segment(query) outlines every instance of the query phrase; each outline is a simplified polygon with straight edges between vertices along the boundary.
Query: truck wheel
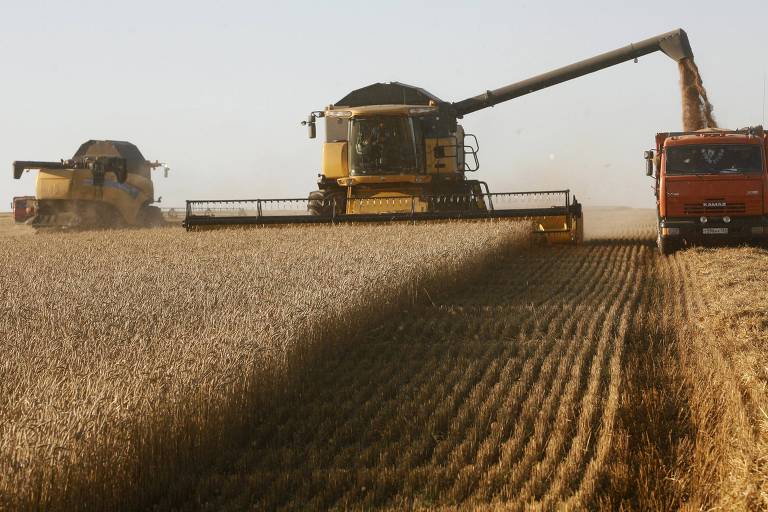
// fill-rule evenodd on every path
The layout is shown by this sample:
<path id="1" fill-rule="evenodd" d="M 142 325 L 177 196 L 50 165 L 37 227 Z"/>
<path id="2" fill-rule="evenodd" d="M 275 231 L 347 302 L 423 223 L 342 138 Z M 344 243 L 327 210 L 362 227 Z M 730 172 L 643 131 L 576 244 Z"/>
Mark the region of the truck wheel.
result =
<path id="1" fill-rule="evenodd" d="M 680 245 L 675 241 L 663 237 L 662 238 L 660 234 L 657 238 L 657 244 L 660 254 L 665 255 L 670 255 L 677 251 Z"/>

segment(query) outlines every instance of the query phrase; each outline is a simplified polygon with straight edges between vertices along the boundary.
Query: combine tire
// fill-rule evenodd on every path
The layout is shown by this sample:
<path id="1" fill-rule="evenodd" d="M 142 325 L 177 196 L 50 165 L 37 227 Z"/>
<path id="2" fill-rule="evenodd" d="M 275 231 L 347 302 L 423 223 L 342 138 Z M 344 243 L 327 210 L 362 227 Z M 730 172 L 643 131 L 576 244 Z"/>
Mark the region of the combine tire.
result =
<path id="1" fill-rule="evenodd" d="M 310 215 L 320 216 L 325 215 L 326 208 L 325 203 L 325 193 L 322 191 L 314 191 L 309 194 L 307 209 Z"/>
<path id="2" fill-rule="evenodd" d="M 660 254 L 665 256 L 670 255 L 677 251 L 679 248 L 679 244 L 675 241 L 668 239 L 666 239 L 658 235 L 657 240 L 657 244 Z"/>
<path id="3" fill-rule="evenodd" d="M 335 198 L 336 214 L 344 213 L 345 209 L 344 198 L 341 194 L 328 191 L 319 191 L 314 191 L 309 194 L 307 210 L 310 215 L 329 217 L 333 215 L 334 200 Z"/>
<path id="4" fill-rule="evenodd" d="M 137 220 L 140 226 L 147 227 L 155 227 L 164 226 L 166 222 L 162 213 L 161 209 L 155 206 L 143 206 L 139 212 Z"/>

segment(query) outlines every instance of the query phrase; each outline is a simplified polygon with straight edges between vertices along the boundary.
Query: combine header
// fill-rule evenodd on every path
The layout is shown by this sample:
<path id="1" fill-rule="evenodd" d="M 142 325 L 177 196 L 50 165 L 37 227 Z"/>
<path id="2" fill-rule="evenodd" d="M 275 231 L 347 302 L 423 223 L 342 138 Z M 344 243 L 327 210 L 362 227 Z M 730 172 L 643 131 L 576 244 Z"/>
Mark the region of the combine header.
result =
<path id="1" fill-rule="evenodd" d="M 308 126 L 310 138 L 316 138 L 316 118 L 325 118 L 325 140 L 317 190 L 300 199 L 276 199 L 188 201 L 184 225 L 189 229 L 229 226 L 312 223 L 402 221 L 452 219 L 531 218 L 534 231 L 552 241 L 580 242 L 583 235 L 582 207 L 567 190 L 523 192 L 491 193 L 485 182 L 467 178 L 467 174 L 479 170 L 477 137 L 465 132 L 458 120 L 471 113 L 535 91 L 660 50 L 677 61 L 693 56 L 685 32 L 679 29 L 516 83 L 454 103 L 446 102 L 423 89 L 399 83 L 378 83 L 353 91 L 325 110 L 312 112 L 303 124 Z"/>
<path id="2" fill-rule="evenodd" d="M 369 198 L 348 198 L 345 204 L 351 207 L 356 213 L 348 213 L 335 203 L 335 198 L 318 200 L 313 206 L 329 210 L 331 214 L 321 215 L 306 210 L 307 198 L 235 200 L 187 200 L 185 227 L 189 230 L 225 226 L 367 222 L 461 219 L 518 218 L 530 219 L 533 223 L 533 233 L 544 236 L 551 241 L 575 241 L 583 235 L 581 204 L 567 190 L 551 191 L 494 193 L 460 196 L 380 196 Z"/>

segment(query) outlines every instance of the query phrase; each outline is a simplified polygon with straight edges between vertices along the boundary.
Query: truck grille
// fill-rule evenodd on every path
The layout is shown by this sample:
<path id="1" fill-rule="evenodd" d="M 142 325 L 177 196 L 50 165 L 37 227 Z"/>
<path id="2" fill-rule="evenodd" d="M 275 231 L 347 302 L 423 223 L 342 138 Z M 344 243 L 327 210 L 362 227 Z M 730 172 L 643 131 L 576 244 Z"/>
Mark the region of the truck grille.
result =
<path id="1" fill-rule="evenodd" d="M 746 203 L 736 203 L 734 202 L 728 203 L 723 199 L 707 199 L 700 203 L 689 203 L 684 205 L 684 214 L 707 215 L 737 214 L 746 212 Z M 715 203 L 723 204 L 723 206 L 715 206 Z"/>

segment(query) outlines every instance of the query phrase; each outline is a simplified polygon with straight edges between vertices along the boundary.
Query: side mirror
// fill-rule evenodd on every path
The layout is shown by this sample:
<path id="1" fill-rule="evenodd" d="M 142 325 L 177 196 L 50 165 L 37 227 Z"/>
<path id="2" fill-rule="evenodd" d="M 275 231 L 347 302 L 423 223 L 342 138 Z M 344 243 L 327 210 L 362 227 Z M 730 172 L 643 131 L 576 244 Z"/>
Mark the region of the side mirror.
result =
<path id="1" fill-rule="evenodd" d="M 649 150 L 644 152 L 644 157 L 646 161 L 646 176 L 653 176 L 653 170 L 654 150 Z"/>
<path id="2" fill-rule="evenodd" d="M 310 139 L 316 138 L 316 118 L 315 113 L 311 113 L 308 117 L 306 121 L 302 121 L 302 125 L 308 126 L 308 135 Z"/>
<path id="3" fill-rule="evenodd" d="M 13 163 L 13 173 L 14 179 L 20 179 L 25 169 L 25 162 L 21 162 L 15 161 Z"/>

